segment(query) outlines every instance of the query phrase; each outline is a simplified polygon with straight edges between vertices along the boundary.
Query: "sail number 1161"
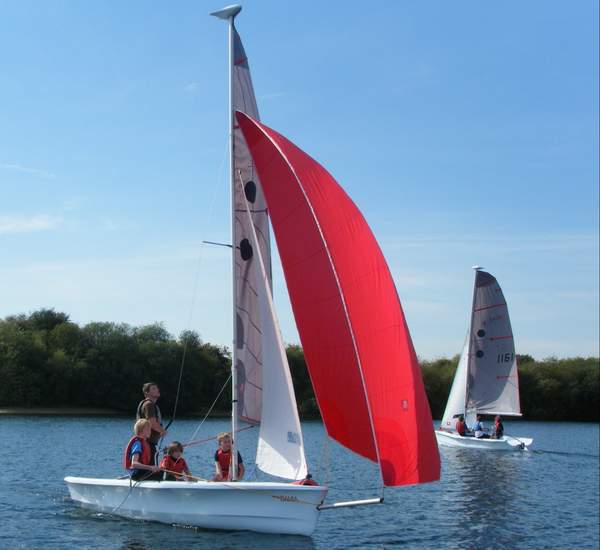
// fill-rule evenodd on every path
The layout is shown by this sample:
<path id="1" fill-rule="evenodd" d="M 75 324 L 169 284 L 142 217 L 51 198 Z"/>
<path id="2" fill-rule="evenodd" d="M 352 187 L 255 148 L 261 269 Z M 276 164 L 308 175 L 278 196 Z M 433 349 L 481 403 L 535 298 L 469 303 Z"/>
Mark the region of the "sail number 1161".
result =
<path id="1" fill-rule="evenodd" d="M 506 353 L 502 354 L 498 354 L 497 357 L 497 363 L 505 363 L 512 362 L 514 359 L 514 353 Z"/>

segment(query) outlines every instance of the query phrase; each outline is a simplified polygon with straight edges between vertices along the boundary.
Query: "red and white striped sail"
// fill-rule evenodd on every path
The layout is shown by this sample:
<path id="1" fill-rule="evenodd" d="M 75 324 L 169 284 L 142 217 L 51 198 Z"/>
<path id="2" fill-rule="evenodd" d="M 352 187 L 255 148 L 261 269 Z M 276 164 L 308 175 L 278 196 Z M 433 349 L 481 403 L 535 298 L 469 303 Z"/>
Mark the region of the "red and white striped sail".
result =
<path id="1" fill-rule="evenodd" d="M 427 482 L 439 479 L 440 463 L 430 412 L 416 356 L 393 281 L 382 253 L 364 218 L 348 196 L 324 168 L 284 137 L 243 113 L 237 112 L 236 116 L 260 177 L 280 255 L 295 317 L 316 397 L 329 435 L 351 450 L 380 464 L 384 484 L 389 486 Z"/>

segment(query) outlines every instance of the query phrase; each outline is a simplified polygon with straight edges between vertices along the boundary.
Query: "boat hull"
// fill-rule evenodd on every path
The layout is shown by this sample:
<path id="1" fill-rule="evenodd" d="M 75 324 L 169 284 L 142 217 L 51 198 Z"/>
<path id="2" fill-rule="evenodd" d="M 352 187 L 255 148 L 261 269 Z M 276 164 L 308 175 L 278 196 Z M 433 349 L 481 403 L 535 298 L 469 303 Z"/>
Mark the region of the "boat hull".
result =
<path id="1" fill-rule="evenodd" d="M 154 481 L 132 482 L 128 479 L 108 479 L 65 477 L 71 498 L 85 508 L 129 518 L 213 529 L 236 530 L 247 530 L 268 533 L 310 535 L 315 529 L 319 515 L 318 507 L 325 498 L 328 488 L 319 486 L 303 486 L 284 483 L 265 483 L 243 482 L 232 483 L 168 481 Z"/>
<path id="2" fill-rule="evenodd" d="M 456 433 L 439 430 L 435 431 L 438 444 L 442 446 L 460 448 L 470 448 L 491 451 L 506 452 L 526 450 L 533 443 L 533 439 L 528 438 L 505 436 L 499 439 L 480 439 L 473 437 L 465 437 L 461 436 Z"/>

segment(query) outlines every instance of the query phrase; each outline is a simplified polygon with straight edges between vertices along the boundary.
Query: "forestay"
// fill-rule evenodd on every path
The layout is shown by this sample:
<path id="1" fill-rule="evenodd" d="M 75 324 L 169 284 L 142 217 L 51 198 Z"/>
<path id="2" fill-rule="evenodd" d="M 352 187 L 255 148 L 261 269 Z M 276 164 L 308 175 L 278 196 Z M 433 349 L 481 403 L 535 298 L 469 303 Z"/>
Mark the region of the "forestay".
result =
<path id="1" fill-rule="evenodd" d="M 471 326 L 470 332 L 471 344 L 468 358 L 467 395 L 466 410 L 486 414 L 521 415 L 520 409 L 517 364 L 512 330 L 506 301 L 497 280 L 487 272 L 476 270 Z"/>
<path id="2" fill-rule="evenodd" d="M 379 463 L 384 485 L 400 485 L 439 480 L 440 463 L 430 412 L 414 350 L 390 272 L 372 233 L 358 209 L 326 170 L 284 137 L 242 113 L 236 115 L 260 175 L 295 317 L 313 386 L 328 434 L 353 451 Z"/>

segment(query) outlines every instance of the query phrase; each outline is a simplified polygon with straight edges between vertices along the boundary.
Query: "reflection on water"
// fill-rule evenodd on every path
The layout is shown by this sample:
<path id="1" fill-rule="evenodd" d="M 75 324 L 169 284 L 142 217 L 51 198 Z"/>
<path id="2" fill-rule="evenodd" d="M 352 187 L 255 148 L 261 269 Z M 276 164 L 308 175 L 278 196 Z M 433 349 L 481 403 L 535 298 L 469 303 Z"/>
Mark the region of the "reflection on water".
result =
<path id="1" fill-rule="evenodd" d="M 6 460 L 0 471 L 0 515 L 2 519 L 2 547 L 114 549 L 195 548 L 277 550 L 321 548 L 483 548 L 598 548 L 600 537 L 597 519 L 599 510 L 598 424 L 516 423 L 523 436 L 535 437 L 533 452 L 493 453 L 480 450 L 441 448 L 442 478 L 439 483 L 386 489 L 384 505 L 323 511 L 313 538 L 252 533 L 211 531 L 118 518 L 81 509 L 68 498 L 63 479 L 65 475 L 117 476 L 121 474 L 121 451 L 131 432 L 130 419 L 0 417 L 0 434 L 4 442 L 21 442 L 19 460 Z M 303 423 L 307 457 L 320 481 L 330 479 L 329 502 L 369 498 L 381 495 L 377 467 L 330 442 L 328 461 L 323 455 L 324 432 L 320 422 Z M 214 442 L 186 450 L 186 460 L 195 474 L 205 478 L 213 469 Z M 249 471 L 253 470 L 256 434 L 249 430 L 238 441 Z M 170 429 L 170 438 L 186 441 L 198 425 L 194 420 L 180 420 Z M 204 439 L 227 428 L 227 420 L 208 421 L 197 436 Z"/>
<path id="2" fill-rule="evenodd" d="M 506 524 L 511 521 L 515 500 L 522 498 L 520 492 L 523 486 L 521 461 L 529 459 L 527 453 L 497 453 L 490 456 L 489 452 L 470 449 L 443 449 L 444 471 L 448 479 L 447 488 L 443 495 L 443 499 L 451 512 L 451 520 L 457 525 L 461 525 L 471 534 L 468 538 L 469 543 L 476 546 L 487 546 L 492 541 L 502 540 L 506 532 Z"/>

